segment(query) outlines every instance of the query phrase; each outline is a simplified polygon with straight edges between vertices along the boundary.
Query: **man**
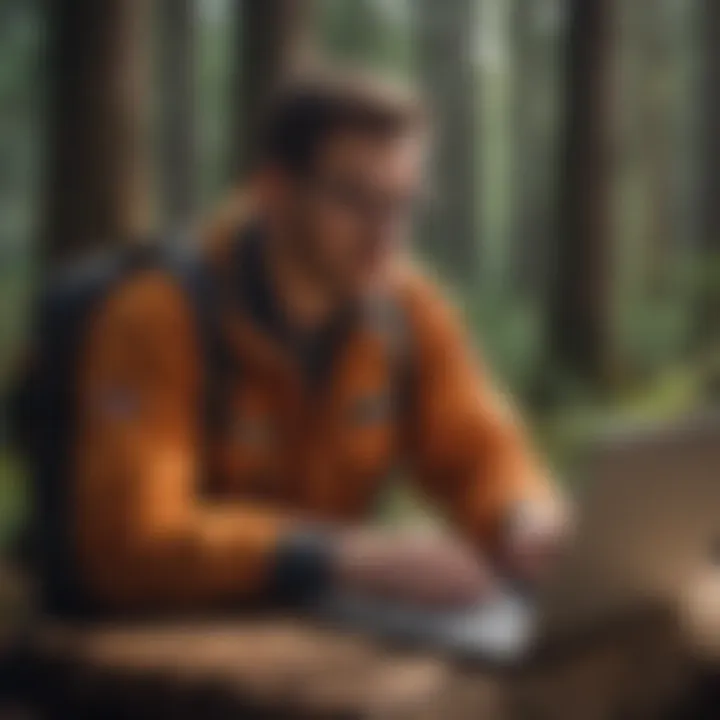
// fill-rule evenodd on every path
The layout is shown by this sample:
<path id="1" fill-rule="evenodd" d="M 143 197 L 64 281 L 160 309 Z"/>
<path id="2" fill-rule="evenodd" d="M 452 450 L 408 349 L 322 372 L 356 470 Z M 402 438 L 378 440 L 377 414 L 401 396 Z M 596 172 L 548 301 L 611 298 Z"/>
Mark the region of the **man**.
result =
<path id="1" fill-rule="evenodd" d="M 97 602 L 114 609 L 207 609 L 255 598 L 302 603 L 333 587 L 427 603 L 462 603 L 474 600 L 492 584 L 489 566 L 530 578 L 540 572 L 560 527 L 557 496 L 527 447 L 507 405 L 473 359 L 457 321 L 435 288 L 407 258 L 404 243 L 414 206 L 421 193 L 428 129 L 421 107 L 408 93 L 354 77 L 305 77 L 282 89 L 274 100 L 249 186 L 207 236 L 207 253 L 221 307 L 221 326 L 229 357 L 224 375 L 222 420 L 208 428 L 202 415 L 203 353 L 190 306 L 180 287 L 160 271 L 147 271 L 128 280 L 95 314 L 84 354 L 80 395 L 81 421 L 74 503 L 77 555 L 86 587 Z M 362 527 L 386 476 L 398 462 L 450 522 L 454 535 L 397 533 Z"/>

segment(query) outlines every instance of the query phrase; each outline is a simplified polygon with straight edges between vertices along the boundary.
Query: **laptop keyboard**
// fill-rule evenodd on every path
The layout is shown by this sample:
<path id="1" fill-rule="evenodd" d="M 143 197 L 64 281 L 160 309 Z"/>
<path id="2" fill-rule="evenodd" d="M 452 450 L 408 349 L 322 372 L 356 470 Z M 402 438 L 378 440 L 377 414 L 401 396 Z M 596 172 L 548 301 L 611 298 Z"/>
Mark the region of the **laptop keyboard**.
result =
<path id="1" fill-rule="evenodd" d="M 431 648 L 447 650 L 492 661 L 509 662 L 520 656 L 528 649 L 534 634 L 536 615 L 534 603 L 526 598 L 511 592 L 504 592 L 471 608 L 450 611 L 413 607 L 381 600 L 346 596 L 328 599 L 320 605 L 320 615 L 344 626 L 386 636 L 399 638 Z"/>

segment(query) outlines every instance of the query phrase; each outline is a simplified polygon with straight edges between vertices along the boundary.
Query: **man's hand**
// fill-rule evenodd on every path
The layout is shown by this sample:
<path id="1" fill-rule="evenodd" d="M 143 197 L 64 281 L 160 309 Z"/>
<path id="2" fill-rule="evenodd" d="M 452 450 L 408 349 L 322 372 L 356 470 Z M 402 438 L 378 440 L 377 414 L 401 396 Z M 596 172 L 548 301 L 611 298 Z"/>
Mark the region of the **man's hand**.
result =
<path id="1" fill-rule="evenodd" d="M 534 584 L 543 581 L 554 565 L 563 549 L 571 538 L 572 516 L 568 506 L 557 503 L 545 505 L 529 503 L 521 506 L 509 517 L 502 540 L 501 560 L 507 571 L 516 578 Z"/>
<path id="2" fill-rule="evenodd" d="M 337 557 L 336 578 L 339 587 L 355 592 L 429 606 L 456 607 L 471 604 L 489 593 L 493 584 L 490 573 L 475 551 L 457 539 L 435 533 L 424 532 L 360 530 L 349 532 L 341 538 Z"/>

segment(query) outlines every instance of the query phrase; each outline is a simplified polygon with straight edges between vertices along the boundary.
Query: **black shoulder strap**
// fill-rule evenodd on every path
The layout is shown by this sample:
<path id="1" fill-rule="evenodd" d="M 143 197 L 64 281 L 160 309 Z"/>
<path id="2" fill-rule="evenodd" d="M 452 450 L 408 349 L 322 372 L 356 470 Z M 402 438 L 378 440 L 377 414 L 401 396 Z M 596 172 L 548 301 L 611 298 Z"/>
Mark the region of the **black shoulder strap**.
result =
<path id="1" fill-rule="evenodd" d="M 169 260 L 169 269 L 181 285 L 186 295 L 194 313 L 202 355 L 201 359 L 203 367 L 203 403 L 202 412 L 208 433 L 222 423 L 225 411 L 223 400 L 228 379 L 231 355 L 225 335 L 222 330 L 221 309 L 218 286 L 206 259 L 196 250 L 182 250 L 171 254 Z"/>
<path id="2" fill-rule="evenodd" d="M 204 372 L 204 403 L 203 414 L 208 431 L 222 424 L 226 410 L 224 400 L 231 360 L 231 354 L 221 324 L 221 302 L 219 286 L 206 260 L 197 251 L 184 250 L 170 254 L 170 270 L 181 284 L 192 306 L 195 315 L 202 352 Z M 404 415 L 412 404 L 414 381 L 414 345 L 409 319 L 404 307 L 398 298 L 384 295 L 376 299 L 371 309 L 372 321 L 385 346 L 391 369 L 390 385 L 396 406 L 400 415 Z"/>

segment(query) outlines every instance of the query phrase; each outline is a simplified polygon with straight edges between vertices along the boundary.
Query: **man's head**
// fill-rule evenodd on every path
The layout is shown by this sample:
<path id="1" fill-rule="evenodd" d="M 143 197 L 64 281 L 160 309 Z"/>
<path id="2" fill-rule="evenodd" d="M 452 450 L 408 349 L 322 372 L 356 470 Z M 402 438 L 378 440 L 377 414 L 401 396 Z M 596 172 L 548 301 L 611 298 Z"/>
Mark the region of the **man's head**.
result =
<path id="1" fill-rule="evenodd" d="M 358 293 L 381 278 L 395 249 L 404 239 L 416 200 L 421 193 L 427 130 L 424 113 L 420 103 L 409 91 L 357 76 L 323 74 L 297 80 L 280 89 L 271 103 L 264 131 L 255 182 L 264 206 L 285 229 L 285 235 L 297 258 L 314 277 L 334 292 Z"/>

